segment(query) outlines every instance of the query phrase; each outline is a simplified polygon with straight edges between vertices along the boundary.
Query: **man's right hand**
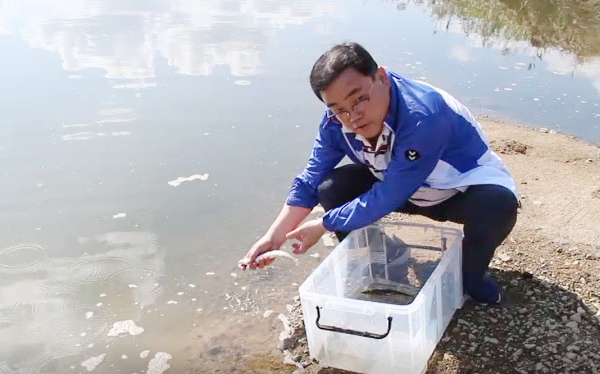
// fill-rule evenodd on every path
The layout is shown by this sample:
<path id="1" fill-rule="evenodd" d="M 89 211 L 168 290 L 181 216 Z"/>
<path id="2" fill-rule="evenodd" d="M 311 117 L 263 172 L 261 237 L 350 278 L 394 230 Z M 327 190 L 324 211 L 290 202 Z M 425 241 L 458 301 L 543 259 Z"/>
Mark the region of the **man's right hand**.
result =
<path id="1" fill-rule="evenodd" d="M 261 268 L 270 264 L 274 261 L 274 258 L 266 259 L 256 262 L 256 258 L 261 254 L 274 249 L 278 249 L 287 241 L 286 234 L 297 227 L 308 215 L 311 212 L 312 208 L 301 207 L 284 204 L 281 211 L 265 235 L 256 242 L 246 254 L 243 259 L 239 261 L 238 266 L 243 270 Z"/>
<path id="2" fill-rule="evenodd" d="M 273 249 L 277 249 L 283 243 L 278 243 L 272 239 L 267 236 L 264 236 L 256 242 L 246 254 L 242 260 L 240 260 L 238 265 L 241 270 L 245 270 L 249 268 L 253 270 L 259 268 L 270 265 L 275 259 L 271 258 L 263 259 L 258 262 L 255 262 L 256 258 L 261 254 Z"/>

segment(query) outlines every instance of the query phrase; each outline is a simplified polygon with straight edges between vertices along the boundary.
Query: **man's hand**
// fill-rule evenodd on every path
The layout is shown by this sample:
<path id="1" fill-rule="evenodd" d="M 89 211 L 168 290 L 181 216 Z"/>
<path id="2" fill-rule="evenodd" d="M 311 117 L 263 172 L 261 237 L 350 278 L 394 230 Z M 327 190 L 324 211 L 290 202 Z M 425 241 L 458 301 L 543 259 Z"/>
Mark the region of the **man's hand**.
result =
<path id="1" fill-rule="evenodd" d="M 303 254 L 310 248 L 317 243 L 322 236 L 327 231 L 323 226 L 321 217 L 304 223 L 297 228 L 289 232 L 286 236 L 287 239 L 295 239 L 301 242 L 299 243 L 295 243 L 291 246 L 294 248 L 293 253 L 298 254 Z"/>
<path id="2" fill-rule="evenodd" d="M 258 262 L 255 262 L 256 258 L 261 254 L 274 249 L 278 248 L 281 244 L 272 239 L 267 236 L 264 236 L 256 242 L 246 254 L 243 259 L 239 261 L 238 265 L 242 270 L 246 270 L 248 267 L 253 270 L 257 268 L 261 268 L 270 264 L 275 260 L 272 258 L 264 259 Z"/>

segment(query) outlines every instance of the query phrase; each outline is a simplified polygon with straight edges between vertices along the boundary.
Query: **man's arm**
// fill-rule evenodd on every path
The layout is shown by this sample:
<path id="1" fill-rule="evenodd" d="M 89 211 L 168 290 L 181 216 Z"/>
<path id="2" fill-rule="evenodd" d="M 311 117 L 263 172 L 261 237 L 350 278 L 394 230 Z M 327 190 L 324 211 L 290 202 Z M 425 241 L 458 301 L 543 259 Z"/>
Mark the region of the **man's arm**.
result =
<path id="1" fill-rule="evenodd" d="M 286 204 L 293 206 L 312 208 L 318 204 L 317 188 L 322 181 L 331 170 L 342 160 L 345 155 L 341 147 L 336 141 L 334 132 L 339 131 L 339 125 L 325 123 L 327 122 L 325 117 L 319 126 L 319 130 L 314 142 L 313 147 L 305 168 L 294 179 L 286 200 Z"/>
<path id="2" fill-rule="evenodd" d="M 418 123 L 411 133 L 401 139 L 396 138 L 392 158 L 384 174 L 384 180 L 376 182 L 369 191 L 349 202 L 337 208 L 328 211 L 323 217 L 323 227 L 329 231 L 349 231 L 363 227 L 373 222 L 403 205 L 427 178 L 436 166 L 444 149 L 446 140 L 449 136 L 450 126 L 442 116 L 432 116 L 425 118 Z"/>
<path id="3" fill-rule="evenodd" d="M 298 226 L 308 215 L 318 203 L 317 188 L 326 175 L 343 159 L 344 155 L 343 151 L 335 142 L 333 133 L 334 129 L 326 129 L 324 120 L 320 126 L 307 164 L 301 173 L 295 177 L 283 207 L 280 212 L 263 237 L 257 241 L 247 253 L 242 261 L 249 264 L 253 264 L 257 256 L 271 249 L 280 247 L 286 240 L 286 234 Z"/>

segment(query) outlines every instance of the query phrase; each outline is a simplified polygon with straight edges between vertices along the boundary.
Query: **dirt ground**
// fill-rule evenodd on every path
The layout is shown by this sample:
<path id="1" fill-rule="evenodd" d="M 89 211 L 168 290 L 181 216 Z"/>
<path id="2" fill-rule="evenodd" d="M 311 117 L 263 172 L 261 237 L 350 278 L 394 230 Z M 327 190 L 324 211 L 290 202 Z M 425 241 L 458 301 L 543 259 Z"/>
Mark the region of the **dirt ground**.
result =
<path id="1" fill-rule="evenodd" d="M 597 235 L 600 231 L 600 147 L 547 129 L 534 129 L 484 118 L 479 119 L 490 139 L 492 146 L 506 162 L 516 179 L 522 199 L 522 206 L 515 229 L 498 249 L 492 263 L 491 271 L 508 295 L 508 304 L 501 308 L 485 308 L 467 303 L 457 312 L 429 361 L 427 374 L 485 373 L 600 373 L 600 240 Z M 340 374 L 348 372 L 322 366 L 310 359 L 297 294 L 289 294 L 289 314 L 273 319 L 278 334 L 264 334 L 264 355 L 241 355 L 236 367 L 247 373 L 303 373 Z M 430 222 L 425 218 L 396 214 L 385 219 Z"/>

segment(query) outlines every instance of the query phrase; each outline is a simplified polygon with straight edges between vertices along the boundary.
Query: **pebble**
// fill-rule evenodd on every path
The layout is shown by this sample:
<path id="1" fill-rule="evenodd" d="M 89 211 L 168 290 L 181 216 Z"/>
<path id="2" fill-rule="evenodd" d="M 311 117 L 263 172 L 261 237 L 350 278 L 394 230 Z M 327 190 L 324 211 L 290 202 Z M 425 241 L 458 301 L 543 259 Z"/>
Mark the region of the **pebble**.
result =
<path id="1" fill-rule="evenodd" d="M 573 321 L 569 322 L 565 325 L 575 331 L 578 330 L 578 323 L 576 321 Z"/>
<path id="2" fill-rule="evenodd" d="M 571 314 L 570 318 L 573 322 L 574 321 L 578 323 L 581 323 L 582 319 L 581 321 L 581 315 L 578 313 L 576 313 L 572 315 Z"/>
<path id="3" fill-rule="evenodd" d="M 540 362 L 536 364 L 536 371 L 540 371 L 545 368 L 543 364 Z"/>

